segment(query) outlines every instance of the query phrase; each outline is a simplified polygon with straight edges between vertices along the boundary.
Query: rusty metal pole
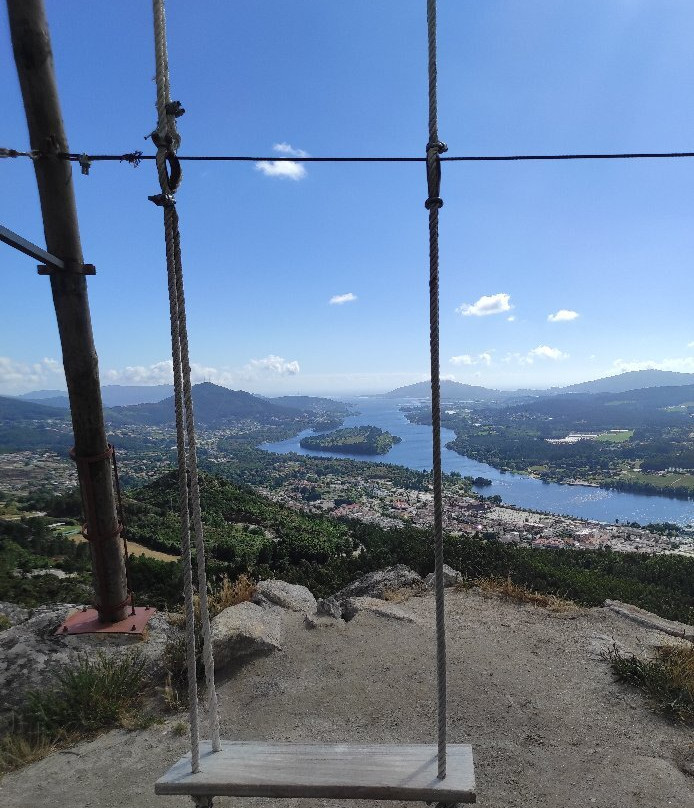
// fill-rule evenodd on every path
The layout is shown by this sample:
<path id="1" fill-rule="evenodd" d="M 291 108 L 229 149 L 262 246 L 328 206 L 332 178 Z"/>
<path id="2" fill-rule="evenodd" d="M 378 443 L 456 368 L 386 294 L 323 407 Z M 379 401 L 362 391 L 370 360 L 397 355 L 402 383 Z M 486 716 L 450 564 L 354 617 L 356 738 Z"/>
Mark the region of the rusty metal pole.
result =
<path id="1" fill-rule="evenodd" d="M 90 544 L 96 604 L 101 622 L 114 622 L 125 618 L 129 612 L 124 550 L 119 530 L 110 453 L 106 438 L 96 352 L 94 344 L 70 163 L 54 155 L 69 151 L 60 108 L 49 33 L 43 0 L 7 0 L 13 49 L 28 125 L 31 149 L 40 153 L 34 163 L 48 251 L 65 262 L 65 269 L 50 269 L 50 280 L 60 337 L 75 440 L 74 456 L 77 463 L 87 534 Z"/>

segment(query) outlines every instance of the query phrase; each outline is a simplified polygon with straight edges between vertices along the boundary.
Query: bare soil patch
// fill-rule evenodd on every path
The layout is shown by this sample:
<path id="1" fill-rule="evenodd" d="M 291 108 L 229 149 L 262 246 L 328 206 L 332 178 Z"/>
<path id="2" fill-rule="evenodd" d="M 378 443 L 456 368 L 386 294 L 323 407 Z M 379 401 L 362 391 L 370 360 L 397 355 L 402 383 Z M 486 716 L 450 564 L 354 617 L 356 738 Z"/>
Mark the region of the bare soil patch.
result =
<path id="1" fill-rule="evenodd" d="M 643 654 L 664 641 L 663 633 L 634 623 L 605 608 L 556 612 L 472 591 L 447 592 L 449 685 L 449 741 L 474 745 L 479 805 L 493 808 L 646 808 L 694 805 L 694 741 L 689 730 L 653 712 L 640 694 L 615 681 L 601 653 L 615 644 L 627 652 Z M 307 630 L 301 614 L 283 612 L 282 651 L 251 661 L 219 683 L 223 736 L 228 739 L 333 742 L 431 742 L 436 738 L 434 600 L 429 594 L 399 604 L 414 617 L 414 622 L 388 620 L 365 610 L 342 626 Z M 138 732 L 115 731 L 6 776 L 0 784 L 0 801 L 4 808 L 53 808 L 56 804 L 92 808 L 169 808 L 191 804 L 184 798 L 154 797 L 153 782 L 187 750 L 187 738 L 180 736 L 180 715 L 162 725 Z M 269 808 L 271 801 L 217 798 L 216 808 Z M 286 800 L 287 808 L 314 808 L 321 800 Z"/>

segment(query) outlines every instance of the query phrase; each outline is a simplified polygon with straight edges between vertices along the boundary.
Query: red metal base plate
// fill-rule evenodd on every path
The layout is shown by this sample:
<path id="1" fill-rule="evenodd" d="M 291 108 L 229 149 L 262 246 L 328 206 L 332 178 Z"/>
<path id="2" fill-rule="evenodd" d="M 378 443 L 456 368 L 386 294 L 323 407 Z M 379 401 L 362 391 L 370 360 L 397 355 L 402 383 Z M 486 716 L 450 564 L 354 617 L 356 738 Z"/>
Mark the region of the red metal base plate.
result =
<path id="1" fill-rule="evenodd" d="M 98 612 L 92 608 L 79 611 L 72 614 L 59 626 L 55 633 L 57 635 L 70 635 L 92 633 L 142 635 L 145 631 L 148 620 L 157 610 L 148 606 L 146 607 L 135 607 L 133 615 L 129 614 L 126 619 L 112 623 L 99 622 Z"/>

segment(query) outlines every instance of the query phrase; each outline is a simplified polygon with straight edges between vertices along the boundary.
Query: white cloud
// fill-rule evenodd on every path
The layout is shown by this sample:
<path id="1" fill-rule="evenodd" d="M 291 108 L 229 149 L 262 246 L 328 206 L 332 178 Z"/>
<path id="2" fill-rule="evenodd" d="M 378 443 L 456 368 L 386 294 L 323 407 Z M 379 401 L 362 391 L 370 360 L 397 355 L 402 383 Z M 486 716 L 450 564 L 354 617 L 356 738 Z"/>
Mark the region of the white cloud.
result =
<path id="1" fill-rule="evenodd" d="M 552 323 L 561 322 L 565 322 L 574 320 L 580 316 L 576 311 L 564 309 L 559 309 L 556 313 L 548 315 L 547 320 Z"/>
<path id="2" fill-rule="evenodd" d="M 528 354 L 528 358 L 534 357 L 545 358 L 553 360 L 561 360 L 567 358 L 568 354 L 563 353 L 561 350 L 545 345 L 541 345 L 531 350 Z"/>
<path id="3" fill-rule="evenodd" d="M 569 359 L 569 355 L 556 348 L 545 345 L 540 345 L 524 354 L 516 352 L 506 354 L 501 361 L 506 364 L 515 363 L 522 365 L 533 365 L 536 359 L 546 359 L 554 361 Z"/>
<path id="4" fill-rule="evenodd" d="M 287 361 L 282 357 L 272 354 L 260 359 L 251 359 L 246 369 L 254 373 L 259 373 L 277 375 L 297 375 L 300 371 L 300 367 L 297 360 Z"/>
<path id="5" fill-rule="evenodd" d="M 464 316 L 484 316 L 502 313 L 510 310 L 514 307 L 510 304 L 510 295 L 505 293 L 500 293 L 492 295 L 484 295 L 473 304 L 462 304 L 455 311 Z"/>
<path id="6" fill-rule="evenodd" d="M 507 317 L 507 321 L 510 322 L 514 322 L 516 319 L 517 318 L 513 315 L 511 315 Z"/>
<path id="7" fill-rule="evenodd" d="M 475 356 L 464 354 L 465 355 L 452 356 L 449 360 L 450 363 L 457 366 L 470 366 L 479 364 L 483 364 L 487 366 L 491 365 L 492 358 L 490 352 L 484 352 Z"/>
<path id="8" fill-rule="evenodd" d="M 303 179 L 306 175 L 306 170 L 302 164 L 288 160 L 273 160 L 271 161 L 260 161 L 255 163 L 255 168 L 268 177 L 275 177 L 289 179 L 296 181 Z M 273 150 L 282 155 L 302 158 L 310 155 L 302 149 L 297 149 L 285 142 L 273 144 Z"/>
<path id="9" fill-rule="evenodd" d="M 694 373 L 694 357 L 675 357 L 673 358 L 666 358 L 659 360 L 628 360 L 618 359 L 613 362 L 613 366 L 617 372 L 623 372 L 654 369 L 678 372 Z"/>
<path id="10" fill-rule="evenodd" d="M 296 149 L 286 142 L 278 143 L 273 145 L 273 150 L 281 154 L 300 158 L 304 158 L 310 156 L 307 152 L 301 149 Z"/>
<path id="11" fill-rule="evenodd" d="M 65 387 L 65 379 L 62 364 L 56 360 L 51 358 L 44 358 L 38 362 L 28 364 L 16 361 L 8 357 L 0 357 L 0 390 L 9 395 L 47 387 L 52 388 L 57 386 Z"/>
<path id="12" fill-rule="evenodd" d="M 146 385 L 167 384 L 173 383 L 173 371 L 172 360 L 164 360 L 147 366 L 127 366 L 121 369 L 110 369 L 100 374 L 102 383 Z M 193 368 L 191 366 L 191 375 Z"/>
<path id="13" fill-rule="evenodd" d="M 358 299 L 356 295 L 350 292 L 345 294 L 340 295 L 336 295 L 330 298 L 329 304 L 334 305 L 341 305 L 345 303 L 356 301 Z"/>
<path id="14" fill-rule="evenodd" d="M 688 343 L 687 347 L 691 349 L 694 349 L 694 341 Z"/>
<path id="15" fill-rule="evenodd" d="M 202 382 L 210 382 L 224 386 L 233 387 L 246 382 L 269 377 L 295 375 L 301 371 L 297 360 L 287 361 L 282 357 L 271 354 L 264 358 L 252 359 L 240 369 L 208 366 L 198 363 L 191 363 L 191 380 L 194 384 Z M 164 360 L 147 366 L 127 366 L 122 369 L 111 369 L 101 374 L 103 383 L 149 385 L 173 383 L 172 360 Z"/>

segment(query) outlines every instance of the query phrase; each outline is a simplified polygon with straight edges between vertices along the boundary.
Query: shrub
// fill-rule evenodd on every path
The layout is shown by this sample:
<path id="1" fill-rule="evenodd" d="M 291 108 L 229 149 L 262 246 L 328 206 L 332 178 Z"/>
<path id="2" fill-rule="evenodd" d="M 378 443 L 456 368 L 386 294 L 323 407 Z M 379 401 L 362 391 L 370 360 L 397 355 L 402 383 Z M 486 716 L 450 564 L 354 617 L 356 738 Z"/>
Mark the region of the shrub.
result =
<path id="1" fill-rule="evenodd" d="M 652 659 L 641 659 L 634 655 L 624 655 L 615 647 L 606 654 L 613 672 L 619 681 L 625 682 L 640 690 L 659 710 L 682 722 L 694 725 L 694 645 L 664 645 L 657 648 Z"/>
<path id="2" fill-rule="evenodd" d="M 0 771 L 6 771 L 40 759 L 57 747 L 95 733 L 99 730 L 119 726 L 131 728 L 146 726 L 150 718 L 140 710 L 147 686 L 146 661 L 142 655 L 135 653 L 118 658 L 101 655 L 94 661 L 84 656 L 75 667 L 66 667 L 56 673 L 54 688 L 30 692 L 11 730 L 0 741 Z"/>

